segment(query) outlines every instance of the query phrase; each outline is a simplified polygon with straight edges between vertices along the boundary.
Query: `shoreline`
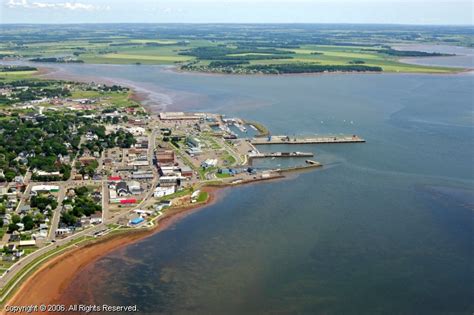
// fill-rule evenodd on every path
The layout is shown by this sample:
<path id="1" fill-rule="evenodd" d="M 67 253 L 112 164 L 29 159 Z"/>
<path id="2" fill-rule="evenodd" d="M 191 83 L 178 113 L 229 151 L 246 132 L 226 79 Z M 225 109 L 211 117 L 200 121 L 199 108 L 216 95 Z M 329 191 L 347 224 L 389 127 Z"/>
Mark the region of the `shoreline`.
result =
<path id="1" fill-rule="evenodd" d="M 468 73 L 474 73 L 474 68 L 459 67 L 425 66 L 428 67 L 440 67 L 452 70 L 448 72 L 408 72 L 366 71 L 356 72 L 358 71 L 338 71 L 332 72 L 298 73 L 266 74 L 225 73 L 215 72 L 195 71 L 181 70 L 179 66 L 173 65 L 163 66 L 165 65 L 145 65 L 123 64 L 84 64 L 88 65 L 127 66 L 134 66 L 138 67 L 145 66 L 154 66 L 161 67 L 163 71 L 185 75 L 213 76 L 222 77 L 226 76 L 259 77 L 298 77 L 330 75 L 402 75 L 458 75 Z M 38 67 L 38 73 L 34 75 L 47 79 L 70 80 L 89 83 L 92 82 L 106 84 L 120 84 L 135 90 L 136 93 L 137 86 L 132 85 L 122 80 L 107 79 L 106 77 L 96 77 L 88 79 L 88 77 L 69 73 L 57 74 L 58 69 L 49 67 L 42 64 Z M 404 62 L 403 61 L 411 58 L 408 57 L 404 58 L 400 58 L 399 61 L 407 65 L 418 66 L 424 66 L 419 64 Z M 145 90 L 142 94 L 148 94 Z"/>
<path id="2" fill-rule="evenodd" d="M 14 292 L 6 301 L 3 306 L 19 306 L 49 304 L 53 304 L 59 302 L 63 291 L 81 270 L 108 254 L 114 251 L 143 240 L 167 229 L 186 217 L 196 212 L 214 204 L 224 196 L 226 187 L 207 187 L 201 189 L 209 193 L 209 197 L 204 203 L 182 207 L 172 208 L 156 221 L 154 227 L 132 230 L 126 230 L 120 233 L 106 236 L 102 239 L 89 241 L 72 249 L 66 251 L 43 264 L 28 277 Z M 0 314 L 12 314 L 3 309 Z"/>
<path id="3" fill-rule="evenodd" d="M 250 76 L 259 77 L 291 77 L 304 76 L 302 77 L 311 76 L 334 75 L 355 75 L 359 74 L 368 75 L 387 75 L 392 74 L 397 75 L 401 74 L 408 75 L 456 75 L 465 73 L 474 72 L 474 68 L 449 67 L 435 66 L 424 66 L 426 67 L 438 67 L 450 69 L 454 71 L 446 72 L 422 72 L 424 71 L 416 72 L 407 72 L 399 71 L 401 72 L 375 71 L 339 71 L 327 72 L 285 73 L 280 74 L 248 73 L 225 73 L 217 72 L 195 71 L 183 70 L 178 68 L 178 66 L 167 67 L 166 71 L 186 75 L 193 74 L 205 76 L 239 76 L 246 77 Z M 409 66 L 423 66 L 418 64 L 401 62 Z"/>

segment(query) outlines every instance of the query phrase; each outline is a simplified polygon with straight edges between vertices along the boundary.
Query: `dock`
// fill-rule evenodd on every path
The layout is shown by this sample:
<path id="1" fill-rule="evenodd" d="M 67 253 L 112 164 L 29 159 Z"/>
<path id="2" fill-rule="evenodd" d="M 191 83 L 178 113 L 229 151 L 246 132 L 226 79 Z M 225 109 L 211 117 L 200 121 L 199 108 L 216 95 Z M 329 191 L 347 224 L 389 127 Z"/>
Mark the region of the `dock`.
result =
<path id="1" fill-rule="evenodd" d="M 254 145 L 280 144 L 326 144 L 349 143 L 365 143 L 365 140 L 356 135 L 343 135 L 341 136 L 299 136 L 295 137 L 285 136 L 276 136 L 260 137 L 251 139 L 250 143 Z"/>
<path id="2" fill-rule="evenodd" d="M 283 158 L 302 157 L 313 157 L 315 153 L 309 152 L 276 152 L 262 153 L 258 152 L 258 153 L 249 154 L 249 158 L 251 159 L 256 158 Z"/>

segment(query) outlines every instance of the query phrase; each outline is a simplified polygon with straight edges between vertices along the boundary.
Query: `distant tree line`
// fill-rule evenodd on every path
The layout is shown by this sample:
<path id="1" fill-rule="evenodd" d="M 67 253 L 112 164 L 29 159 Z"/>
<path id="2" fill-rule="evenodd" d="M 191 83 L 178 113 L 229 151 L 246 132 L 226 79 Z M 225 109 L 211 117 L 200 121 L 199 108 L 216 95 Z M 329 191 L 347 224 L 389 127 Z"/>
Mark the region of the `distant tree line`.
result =
<path id="1" fill-rule="evenodd" d="M 29 61 L 36 62 L 55 63 L 84 63 L 84 61 L 82 60 L 72 60 L 62 58 L 50 57 L 39 57 L 35 58 L 29 59 Z"/>
<path id="2" fill-rule="evenodd" d="M 36 71 L 37 69 L 37 68 L 29 66 L 0 66 L 0 72 L 6 72 L 23 71 Z"/>
<path id="3" fill-rule="evenodd" d="M 429 57 L 448 56 L 454 56 L 454 54 L 448 54 L 436 52 L 413 51 L 407 50 L 399 50 L 388 48 L 390 49 L 366 49 L 369 51 L 374 51 L 379 53 L 386 54 L 391 56 L 404 57 Z"/>
<path id="4" fill-rule="evenodd" d="M 260 65 L 256 65 L 246 66 L 247 69 L 269 74 L 275 74 L 298 73 L 309 73 L 332 72 L 381 72 L 383 69 L 380 67 L 375 66 L 355 65 L 322 65 L 316 64 L 297 63 L 293 64 L 282 64 Z"/>

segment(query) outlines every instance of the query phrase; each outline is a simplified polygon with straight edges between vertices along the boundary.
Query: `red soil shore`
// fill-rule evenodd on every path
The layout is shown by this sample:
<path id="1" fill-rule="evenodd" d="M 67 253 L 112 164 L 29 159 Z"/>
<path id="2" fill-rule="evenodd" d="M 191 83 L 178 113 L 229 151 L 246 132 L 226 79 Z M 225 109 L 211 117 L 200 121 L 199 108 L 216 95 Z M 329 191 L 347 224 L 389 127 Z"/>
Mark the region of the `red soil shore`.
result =
<path id="1" fill-rule="evenodd" d="M 220 196 L 216 195 L 219 188 L 208 187 L 201 189 L 209 193 L 208 201 L 204 204 L 200 204 L 188 207 L 169 209 L 167 213 L 160 219 L 158 224 L 153 228 L 145 230 L 134 230 L 121 234 L 113 235 L 96 241 L 70 250 L 54 258 L 43 265 L 28 278 L 8 301 L 5 305 L 14 306 L 39 305 L 43 304 L 47 305 L 57 303 L 60 299 L 64 290 L 80 271 L 86 266 L 96 261 L 100 258 L 113 251 L 146 238 L 171 226 L 179 220 L 196 211 L 216 202 Z M 13 314 L 3 309 L 0 314 Z"/>

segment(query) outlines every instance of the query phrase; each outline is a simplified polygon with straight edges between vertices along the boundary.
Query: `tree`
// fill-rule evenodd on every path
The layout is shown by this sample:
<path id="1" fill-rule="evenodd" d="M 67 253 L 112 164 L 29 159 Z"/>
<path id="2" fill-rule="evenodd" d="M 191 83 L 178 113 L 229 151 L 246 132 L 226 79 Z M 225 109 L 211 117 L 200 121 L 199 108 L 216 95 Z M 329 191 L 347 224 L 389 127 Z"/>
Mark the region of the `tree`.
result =
<path id="1" fill-rule="evenodd" d="M 12 223 L 10 223 L 8 228 L 8 232 L 11 233 L 14 231 L 16 231 L 20 228 L 16 225 L 18 224 Z"/>
<path id="2" fill-rule="evenodd" d="M 22 218 L 22 222 L 24 225 L 24 229 L 27 230 L 31 230 L 33 229 L 35 225 L 33 219 L 30 215 L 26 215 Z"/>
<path id="3" fill-rule="evenodd" d="M 15 224 L 19 223 L 21 220 L 20 216 L 16 214 L 13 214 L 12 217 L 12 223 Z"/>
<path id="4" fill-rule="evenodd" d="M 76 218 L 69 212 L 65 212 L 61 217 L 61 221 L 68 226 L 71 226 L 75 224 L 76 222 Z"/>

